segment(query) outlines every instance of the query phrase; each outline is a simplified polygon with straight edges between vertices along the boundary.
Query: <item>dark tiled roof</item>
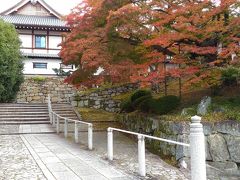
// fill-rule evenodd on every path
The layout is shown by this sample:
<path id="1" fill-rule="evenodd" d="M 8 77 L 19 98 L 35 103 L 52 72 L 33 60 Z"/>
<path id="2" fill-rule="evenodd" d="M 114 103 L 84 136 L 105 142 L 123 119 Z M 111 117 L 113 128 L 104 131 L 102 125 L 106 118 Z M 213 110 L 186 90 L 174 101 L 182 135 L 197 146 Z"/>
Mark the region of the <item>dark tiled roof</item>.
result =
<path id="1" fill-rule="evenodd" d="M 23 56 L 28 57 L 43 58 L 49 58 L 56 59 L 60 59 L 59 55 L 55 54 L 47 54 L 33 53 L 23 53 Z"/>
<path id="2" fill-rule="evenodd" d="M 15 25 L 24 25 L 41 26 L 54 27 L 58 27 L 67 28 L 66 23 L 66 22 L 55 17 L 41 16 L 37 16 L 19 15 L 0 15 L 0 18 L 9 23 L 11 23 Z"/>

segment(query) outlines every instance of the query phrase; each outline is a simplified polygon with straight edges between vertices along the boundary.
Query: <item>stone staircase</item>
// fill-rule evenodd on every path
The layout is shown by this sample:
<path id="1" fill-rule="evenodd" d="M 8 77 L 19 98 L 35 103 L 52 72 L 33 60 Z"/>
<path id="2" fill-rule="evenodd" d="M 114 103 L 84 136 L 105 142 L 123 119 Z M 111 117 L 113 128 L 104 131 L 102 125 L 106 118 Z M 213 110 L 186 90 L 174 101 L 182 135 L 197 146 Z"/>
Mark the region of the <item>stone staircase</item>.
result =
<path id="1" fill-rule="evenodd" d="M 52 104 L 52 110 L 59 115 L 65 118 L 69 118 L 75 120 L 79 120 L 79 118 L 74 109 L 70 104 Z M 64 120 L 61 120 L 61 124 L 63 121 Z"/>
<path id="2" fill-rule="evenodd" d="M 8 127 L 12 134 L 18 133 L 51 133 L 55 132 L 55 128 L 50 127 L 50 123 L 48 109 L 47 104 L 26 103 L 22 104 L 0 104 L 0 126 L 2 130 L 0 130 L 0 135 L 1 133 L 5 134 L 6 127 L 7 129 Z M 116 121 L 108 121 L 104 120 L 97 121 L 93 121 L 90 119 L 82 119 L 80 114 L 74 110 L 74 108 L 69 104 L 52 104 L 52 110 L 61 116 L 65 118 L 69 118 L 73 120 L 80 120 L 88 122 L 93 123 L 93 131 L 106 131 L 108 127 L 121 128 L 121 125 Z M 69 121 L 69 131 L 72 132 L 74 131 L 74 123 Z M 63 132 L 64 119 L 60 119 L 60 132 Z M 79 131 L 85 132 L 87 131 L 87 127 L 83 125 L 80 125 Z"/>
<path id="3" fill-rule="evenodd" d="M 28 125 L 35 124 L 50 124 L 49 119 L 48 111 L 47 106 L 46 104 L 0 104 L 0 125 L 13 125 L 30 124 Z"/>

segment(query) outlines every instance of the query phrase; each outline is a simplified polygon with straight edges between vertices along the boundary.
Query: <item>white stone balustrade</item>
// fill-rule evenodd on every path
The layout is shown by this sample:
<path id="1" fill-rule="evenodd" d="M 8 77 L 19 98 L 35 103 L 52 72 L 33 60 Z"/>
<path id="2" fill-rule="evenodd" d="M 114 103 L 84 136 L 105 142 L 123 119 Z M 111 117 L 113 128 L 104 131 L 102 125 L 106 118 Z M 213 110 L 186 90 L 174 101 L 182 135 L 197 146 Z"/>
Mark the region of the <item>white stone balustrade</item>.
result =
<path id="1" fill-rule="evenodd" d="M 190 146 L 191 166 L 191 180 L 206 180 L 206 170 L 205 151 L 205 143 L 203 130 L 203 126 L 201 123 L 201 117 L 197 116 L 195 116 L 191 118 L 190 131 Z"/>
<path id="2" fill-rule="evenodd" d="M 56 125 L 56 131 L 58 135 L 60 132 L 60 119 L 64 119 L 64 137 L 67 138 L 68 136 L 68 124 L 69 122 L 73 122 L 74 124 L 74 139 L 77 144 L 79 141 L 79 128 L 80 124 L 87 125 L 88 129 L 88 149 L 91 150 L 93 149 L 93 127 L 92 123 L 82 122 L 84 121 L 72 120 L 73 119 L 63 117 L 57 114 L 56 112 L 52 111 L 50 96 L 49 94 L 48 97 L 48 107 L 50 122 L 53 126 L 54 128 Z"/>
<path id="3" fill-rule="evenodd" d="M 109 127 L 108 130 L 108 145 L 107 143 L 108 151 L 108 158 L 111 162 L 113 159 L 113 131 L 116 131 L 129 134 L 136 135 L 138 138 L 138 156 L 139 170 L 139 174 L 142 176 L 146 176 L 146 171 L 145 150 L 145 138 L 148 138 L 156 140 L 174 144 L 190 147 L 191 159 L 191 180 L 206 180 L 206 172 L 205 151 L 205 144 L 204 140 L 203 127 L 201 123 L 201 117 L 197 116 L 195 116 L 191 118 L 192 121 L 190 127 L 191 127 L 190 134 L 190 144 L 174 141 L 157 137 L 147 135 L 119 129 Z"/>

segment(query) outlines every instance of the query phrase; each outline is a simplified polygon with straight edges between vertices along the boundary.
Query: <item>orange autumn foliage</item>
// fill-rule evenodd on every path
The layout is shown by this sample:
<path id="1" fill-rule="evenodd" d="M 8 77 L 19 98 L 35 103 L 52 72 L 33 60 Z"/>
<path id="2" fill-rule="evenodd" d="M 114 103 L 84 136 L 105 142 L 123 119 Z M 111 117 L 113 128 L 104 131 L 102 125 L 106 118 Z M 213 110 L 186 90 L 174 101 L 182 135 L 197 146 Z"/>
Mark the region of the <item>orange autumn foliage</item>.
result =
<path id="1" fill-rule="evenodd" d="M 140 82 L 145 85 L 156 83 L 163 81 L 165 77 L 189 77 L 189 84 L 199 83 L 202 80 L 205 87 L 214 84 L 214 80 L 209 81 L 210 75 L 215 76 L 211 71 L 220 66 L 224 66 L 235 63 L 239 63 L 240 37 L 239 0 L 223 0 L 216 4 L 209 0 L 200 1 L 196 0 L 191 1 L 185 0 L 167 0 L 169 1 L 155 0 L 150 1 L 142 0 L 85 0 L 77 6 L 67 18 L 68 23 L 72 30 L 70 34 L 66 35 L 66 40 L 62 45 L 62 50 L 60 54 L 65 64 L 75 64 L 78 68 L 66 81 L 75 84 L 100 84 L 106 81 L 117 82 Z M 171 68 L 164 69 L 163 63 L 171 64 Z M 95 73 L 100 66 L 104 71 L 97 75 Z M 236 54 L 236 58 L 232 60 L 232 54 Z"/>

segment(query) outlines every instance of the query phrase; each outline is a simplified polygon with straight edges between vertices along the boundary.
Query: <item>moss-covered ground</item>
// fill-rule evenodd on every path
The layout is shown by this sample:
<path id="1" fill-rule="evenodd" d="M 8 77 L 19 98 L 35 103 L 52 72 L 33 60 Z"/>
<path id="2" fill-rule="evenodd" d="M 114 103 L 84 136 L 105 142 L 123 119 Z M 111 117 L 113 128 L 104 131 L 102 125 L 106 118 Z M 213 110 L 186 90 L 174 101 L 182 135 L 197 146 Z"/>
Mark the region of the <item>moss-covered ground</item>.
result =
<path id="1" fill-rule="evenodd" d="M 87 108 L 79 108 L 78 110 L 80 113 L 83 119 L 87 121 L 89 120 L 94 121 L 114 121 L 116 120 L 115 115 L 115 113 L 105 112 L 107 111 L 97 109 Z"/>

